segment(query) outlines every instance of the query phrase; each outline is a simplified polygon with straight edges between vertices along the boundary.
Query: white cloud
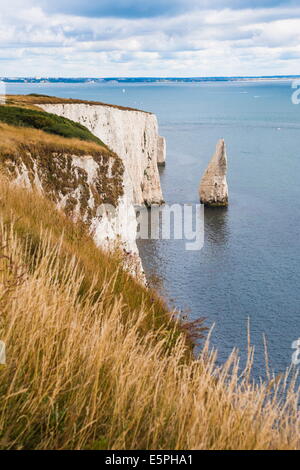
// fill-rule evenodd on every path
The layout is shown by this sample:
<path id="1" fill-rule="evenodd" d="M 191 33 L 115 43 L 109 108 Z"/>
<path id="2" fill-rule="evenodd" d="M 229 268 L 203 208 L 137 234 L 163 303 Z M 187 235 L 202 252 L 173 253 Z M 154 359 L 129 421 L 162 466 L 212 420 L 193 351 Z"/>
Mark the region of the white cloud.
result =
<path id="1" fill-rule="evenodd" d="M 37 5 L 34 0 L 30 1 L 11 0 L 8 6 L 0 11 L 0 75 L 13 76 L 35 75 L 54 76 L 121 76 L 148 75 L 171 76 L 253 75 L 276 74 L 299 74 L 298 62 L 300 51 L 300 8 L 291 8 L 285 7 L 238 9 L 221 8 L 223 2 L 219 1 L 219 9 L 196 9 L 182 13 L 145 18 L 121 18 L 78 16 L 54 12 L 50 14 Z"/>

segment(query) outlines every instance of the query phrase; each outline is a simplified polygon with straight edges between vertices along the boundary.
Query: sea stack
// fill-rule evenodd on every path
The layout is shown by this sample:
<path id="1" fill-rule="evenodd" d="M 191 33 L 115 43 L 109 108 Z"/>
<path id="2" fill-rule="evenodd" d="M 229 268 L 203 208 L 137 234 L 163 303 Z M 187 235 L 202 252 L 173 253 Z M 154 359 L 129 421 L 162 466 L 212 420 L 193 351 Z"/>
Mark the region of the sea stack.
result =
<path id="1" fill-rule="evenodd" d="M 166 141 L 164 137 L 160 136 L 158 136 L 158 149 L 157 162 L 158 166 L 165 166 L 166 162 Z"/>
<path id="2" fill-rule="evenodd" d="M 209 207 L 223 207 L 228 205 L 228 187 L 226 178 L 227 168 L 227 162 L 226 147 L 224 139 L 220 139 L 217 144 L 216 151 L 211 160 L 204 174 L 200 183 L 199 194 L 201 203 Z"/>

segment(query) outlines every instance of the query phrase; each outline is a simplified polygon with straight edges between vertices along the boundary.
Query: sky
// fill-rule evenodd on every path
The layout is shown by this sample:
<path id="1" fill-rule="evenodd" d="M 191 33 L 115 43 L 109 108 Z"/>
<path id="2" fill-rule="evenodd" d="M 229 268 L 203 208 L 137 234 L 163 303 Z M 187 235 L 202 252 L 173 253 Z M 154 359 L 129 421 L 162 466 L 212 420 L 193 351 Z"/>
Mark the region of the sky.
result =
<path id="1" fill-rule="evenodd" d="M 0 76 L 13 77 L 21 76 L 56 77 L 163 77 L 289 75 L 300 75 L 300 0 L 294 0 L 83 0 L 2 0 L 0 11 Z"/>

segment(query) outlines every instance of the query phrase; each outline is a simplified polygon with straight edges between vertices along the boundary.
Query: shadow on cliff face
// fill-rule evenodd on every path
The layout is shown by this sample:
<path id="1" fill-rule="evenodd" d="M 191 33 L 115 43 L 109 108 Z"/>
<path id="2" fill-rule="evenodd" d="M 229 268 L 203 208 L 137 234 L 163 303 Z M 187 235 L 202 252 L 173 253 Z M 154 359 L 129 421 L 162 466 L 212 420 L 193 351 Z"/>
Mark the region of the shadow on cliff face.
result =
<path id="1" fill-rule="evenodd" d="M 205 207 L 205 239 L 207 243 L 221 245 L 227 243 L 229 236 L 229 228 L 228 223 L 229 213 L 230 209 L 226 207 L 219 207 L 213 208 Z"/>

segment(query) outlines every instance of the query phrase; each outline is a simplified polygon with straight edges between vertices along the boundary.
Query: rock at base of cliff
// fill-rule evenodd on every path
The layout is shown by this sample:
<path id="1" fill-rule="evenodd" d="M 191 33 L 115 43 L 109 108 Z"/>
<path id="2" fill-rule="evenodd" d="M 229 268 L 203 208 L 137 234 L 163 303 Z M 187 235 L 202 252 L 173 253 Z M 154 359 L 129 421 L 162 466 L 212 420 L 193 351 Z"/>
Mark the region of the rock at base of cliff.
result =
<path id="1" fill-rule="evenodd" d="M 211 160 L 202 178 L 199 190 L 200 202 L 206 206 L 211 207 L 224 207 L 228 206 L 228 187 L 226 178 L 227 170 L 227 158 L 225 141 L 221 138 L 217 144 L 216 151 Z"/>

